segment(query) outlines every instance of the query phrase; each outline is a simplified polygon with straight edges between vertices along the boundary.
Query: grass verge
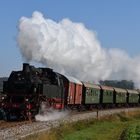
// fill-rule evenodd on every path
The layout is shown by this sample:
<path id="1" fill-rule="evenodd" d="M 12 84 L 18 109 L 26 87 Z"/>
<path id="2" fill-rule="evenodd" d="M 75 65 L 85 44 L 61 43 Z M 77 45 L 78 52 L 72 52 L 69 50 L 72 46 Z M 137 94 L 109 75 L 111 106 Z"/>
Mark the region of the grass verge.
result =
<path id="1" fill-rule="evenodd" d="M 124 113 L 116 114 L 109 116 L 104 117 L 99 119 L 93 119 L 75 122 L 75 123 L 66 123 L 61 124 L 59 128 L 54 128 L 49 131 L 49 132 L 38 134 L 33 135 L 26 138 L 26 140 L 140 140 L 140 112 L 127 112 L 129 113 Z"/>

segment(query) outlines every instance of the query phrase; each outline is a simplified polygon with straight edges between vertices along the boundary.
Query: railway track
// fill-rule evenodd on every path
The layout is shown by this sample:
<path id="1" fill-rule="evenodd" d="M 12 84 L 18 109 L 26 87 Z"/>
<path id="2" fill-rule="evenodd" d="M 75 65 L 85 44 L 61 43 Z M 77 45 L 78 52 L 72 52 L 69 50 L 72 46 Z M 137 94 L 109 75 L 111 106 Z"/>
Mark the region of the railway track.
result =
<path id="1" fill-rule="evenodd" d="M 18 128 L 18 126 L 22 127 L 24 125 L 29 125 L 27 124 L 32 125 L 33 121 L 34 123 L 38 123 L 39 122 L 35 120 L 35 119 L 31 121 L 27 120 L 29 121 L 25 120 L 27 121 L 24 120 L 22 121 L 9 121 L 9 122 L 2 120 L 0 120 L 0 131 L 4 131 L 6 129 L 14 128 Z M 87 112 L 92 112 L 94 111 L 89 111 L 81 112 L 73 111 L 68 114 L 71 116 L 78 114 L 81 115 L 79 114 L 89 113 Z"/>
<path id="2" fill-rule="evenodd" d="M 1 122 L 0 120 L 0 130 L 8 129 L 9 128 L 16 127 L 28 124 L 32 123 L 29 121 L 19 121 L 7 122 L 2 120 Z"/>
<path id="3" fill-rule="evenodd" d="M 14 127 L 16 127 L 29 124 L 31 125 L 33 122 L 36 122 L 34 118 L 32 121 L 27 120 L 25 121 L 26 120 L 22 121 L 13 121 L 7 122 L 3 120 L 0 120 L 0 131 L 6 129 Z M 109 110 L 114 111 L 119 109 L 117 108 L 113 108 L 115 109 L 103 109 L 97 110 L 97 109 L 85 111 L 78 112 L 76 111 L 72 111 L 68 113 L 68 116 L 73 116 L 80 115 L 78 116 L 90 113 L 94 113 L 96 117 L 97 115 L 98 117 L 99 113 L 103 114 L 101 113 L 105 111 L 111 111 Z M 123 109 L 127 109 L 125 108 L 119 108 L 123 110 Z"/>

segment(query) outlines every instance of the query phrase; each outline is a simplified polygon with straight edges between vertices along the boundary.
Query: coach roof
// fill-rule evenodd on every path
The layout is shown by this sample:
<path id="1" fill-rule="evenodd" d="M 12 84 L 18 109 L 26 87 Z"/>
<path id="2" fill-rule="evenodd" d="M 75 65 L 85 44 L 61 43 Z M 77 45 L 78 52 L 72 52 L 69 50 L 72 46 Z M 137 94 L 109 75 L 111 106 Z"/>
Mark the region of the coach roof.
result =
<path id="1" fill-rule="evenodd" d="M 114 91 L 113 87 L 105 86 L 100 85 L 102 86 L 100 87 L 104 90 Z"/>
<path id="2" fill-rule="evenodd" d="M 84 86 L 90 88 L 101 89 L 100 86 L 99 86 L 95 84 L 88 83 L 84 83 Z"/>
<path id="3" fill-rule="evenodd" d="M 114 87 L 115 91 L 118 93 L 127 93 L 126 89 L 118 88 Z"/>
<path id="4" fill-rule="evenodd" d="M 79 80 L 71 76 L 64 75 L 70 82 L 82 85 L 82 82 Z"/>
<path id="5" fill-rule="evenodd" d="M 127 89 L 128 93 L 136 94 L 140 94 L 139 93 L 137 90 L 133 90 Z"/>

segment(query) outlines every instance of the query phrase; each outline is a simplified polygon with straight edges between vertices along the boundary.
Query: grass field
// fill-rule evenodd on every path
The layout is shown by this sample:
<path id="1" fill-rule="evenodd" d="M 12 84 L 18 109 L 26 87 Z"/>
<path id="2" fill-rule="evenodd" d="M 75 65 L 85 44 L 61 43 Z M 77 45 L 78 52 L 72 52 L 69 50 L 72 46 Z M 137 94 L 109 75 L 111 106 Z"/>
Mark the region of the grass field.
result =
<path id="1" fill-rule="evenodd" d="M 49 132 L 44 133 L 40 134 L 37 134 L 33 136 L 26 138 L 26 140 L 140 140 L 140 111 L 139 113 L 134 112 L 136 113 L 124 114 L 126 113 L 118 114 L 106 117 L 96 120 L 90 120 L 80 121 L 75 123 L 67 124 L 63 124 L 58 128 L 53 129 Z"/>

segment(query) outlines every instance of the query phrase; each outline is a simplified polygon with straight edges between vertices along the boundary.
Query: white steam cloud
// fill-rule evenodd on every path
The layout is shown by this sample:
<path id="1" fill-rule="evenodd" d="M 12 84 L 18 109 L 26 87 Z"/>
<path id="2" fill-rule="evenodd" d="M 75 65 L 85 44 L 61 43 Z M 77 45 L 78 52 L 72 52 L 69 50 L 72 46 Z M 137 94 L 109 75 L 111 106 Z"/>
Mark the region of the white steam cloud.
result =
<path id="1" fill-rule="evenodd" d="M 54 69 L 59 72 L 64 73 L 68 75 L 71 75 L 81 80 L 90 81 L 95 81 L 109 79 L 113 79 L 120 80 L 124 79 L 129 80 L 133 80 L 136 85 L 140 87 L 140 57 L 136 57 L 134 58 L 130 57 L 127 53 L 121 50 L 117 49 L 112 49 L 106 50 L 101 47 L 99 42 L 97 39 L 96 34 L 92 31 L 88 30 L 82 23 L 75 23 L 68 19 L 64 19 L 58 22 L 56 22 L 50 19 L 45 19 L 40 12 L 34 12 L 31 18 L 23 17 L 20 20 L 19 24 L 18 43 L 20 50 L 22 54 L 25 59 L 34 61 L 42 63 L 49 67 Z"/>
<path id="2" fill-rule="evenodd" d="M 38 113 L 35 117 L 36 121 L 46 121 L 59 120 L 64 118 L 68 115 L 69 115 L 70 112 L 68 110 L 62 111 L 63 110 L 59 111 L 61 110 L 56 110 L 52 108 L 46 108 L 46 105 L 42 103 L 41 106 L 41 110 L 40 108 L 39 115 Z"/>

